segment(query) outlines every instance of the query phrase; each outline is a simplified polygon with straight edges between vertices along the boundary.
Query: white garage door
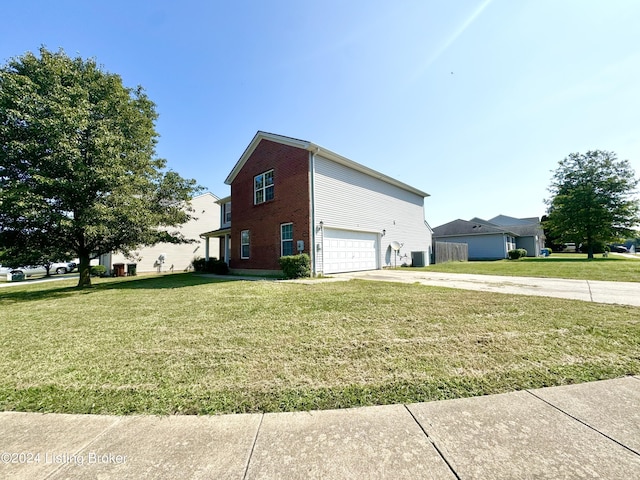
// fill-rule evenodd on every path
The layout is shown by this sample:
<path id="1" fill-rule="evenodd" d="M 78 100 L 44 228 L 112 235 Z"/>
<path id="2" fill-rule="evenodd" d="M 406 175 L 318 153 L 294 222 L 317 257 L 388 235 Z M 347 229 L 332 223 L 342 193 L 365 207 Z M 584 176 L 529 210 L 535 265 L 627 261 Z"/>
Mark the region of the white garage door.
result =
<path id="1" fill-rule="evenodd" d="M 367 270 L 373 270 L 378 268 L 377 239 L 378 235 L 376 233 L 331 229 L 324 229 L 323 248 L 323 270 L 324 274 L 343 272 Z"/>

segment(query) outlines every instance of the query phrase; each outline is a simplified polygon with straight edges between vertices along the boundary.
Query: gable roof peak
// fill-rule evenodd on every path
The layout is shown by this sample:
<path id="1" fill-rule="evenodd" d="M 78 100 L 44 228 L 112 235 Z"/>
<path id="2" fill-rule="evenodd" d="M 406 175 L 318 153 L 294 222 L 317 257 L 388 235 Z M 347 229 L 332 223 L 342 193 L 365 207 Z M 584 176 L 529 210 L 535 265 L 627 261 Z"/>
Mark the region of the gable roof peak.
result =
<path id="1" fill-rule="evenodd" d="M 267 140 L 286 145 L 306 150 L 329 160 L 343 165 L 398 187 L 402 189 L 423 197 L 429 197 L 429 194 L 374 170 L 344 157 L 320 146 L 308 141 L 261 131 L 258 131 L 226 179 L 225 184 L 230 185 L 262 140 Z"/>

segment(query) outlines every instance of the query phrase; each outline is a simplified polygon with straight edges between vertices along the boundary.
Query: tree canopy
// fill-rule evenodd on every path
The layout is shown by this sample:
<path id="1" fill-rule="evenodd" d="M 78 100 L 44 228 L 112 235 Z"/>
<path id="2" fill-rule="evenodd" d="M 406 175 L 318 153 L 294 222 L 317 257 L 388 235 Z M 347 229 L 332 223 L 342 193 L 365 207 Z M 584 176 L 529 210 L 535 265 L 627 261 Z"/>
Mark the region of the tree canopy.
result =
<path id="1" fill-rule="evenodd" d="M 589 258 L 593 258 L 594 244 L 608 242 L 630 235 L 633 227 L 640 223 L 638 200 L 634 196 L 638 181 L 635 177 L 635 173 L 627 160 L 618 160 L 614 152 L 595 150 L 585 154 L 573 153 L 560 162 L 554 173 L 549 190 L 553 197 L 545 201 L 549 205 L 547 218 L 543 225 L 555 236 L 566 242 L 573 242 L 587 245 Z"/>
<path id="2" fill-rule="evenodd" d="M 0 70 L 0 261 L 39 263 L 46 257 L 54 261 L 78 256 L 80 264 L 80 286 L 90 285 L 89 260 L 99 255 L 119 250 L 126 253 L 140 245 L 151 245 L 161 241 L 181 242 L 186 240 L 174 229 L 191 218 L 190 200 L 199 189 L 194 180 L 189 180 L 166 168 L 166 161 L 156 157 L 157 133 L 154 128 L 157 115 L 154 104 L 140 87 L 133 89 L 124 87 L 120 77 L 102 70 L 93 59 L 70 58 L 61 50 L 52 53 L 42 46 L 38 56 L 30 52 L 10 60 Z"/>

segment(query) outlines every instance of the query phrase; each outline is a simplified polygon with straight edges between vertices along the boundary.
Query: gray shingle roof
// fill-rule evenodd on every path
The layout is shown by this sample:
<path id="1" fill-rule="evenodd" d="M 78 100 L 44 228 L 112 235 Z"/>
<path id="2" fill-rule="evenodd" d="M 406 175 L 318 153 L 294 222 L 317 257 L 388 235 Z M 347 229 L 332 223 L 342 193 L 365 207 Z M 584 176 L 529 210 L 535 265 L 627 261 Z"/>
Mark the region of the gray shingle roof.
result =
<path id="1" fill-rule="evenodd" d="M 508 229 L 495 225 L 491 225 L 489 222 L 478 219 L 473 219 L 469 221 L 459 219 L 440 226 L 433 229 L 433 235 L 437 237 L 471 235 L 515 233 Z"/>

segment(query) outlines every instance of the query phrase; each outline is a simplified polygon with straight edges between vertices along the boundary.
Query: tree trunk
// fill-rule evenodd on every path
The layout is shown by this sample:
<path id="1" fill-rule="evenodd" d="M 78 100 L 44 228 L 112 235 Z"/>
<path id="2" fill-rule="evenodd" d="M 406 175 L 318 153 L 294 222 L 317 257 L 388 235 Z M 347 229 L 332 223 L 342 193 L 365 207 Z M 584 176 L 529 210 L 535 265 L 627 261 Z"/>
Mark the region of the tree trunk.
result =
<path id="1" fill-rule="evenodd" d="M 81 252 L 79 255 L 79 281 L 77 287 L 80 288 L 91 287 L 90 266 L 90 257 L 88 252 Z"/>

